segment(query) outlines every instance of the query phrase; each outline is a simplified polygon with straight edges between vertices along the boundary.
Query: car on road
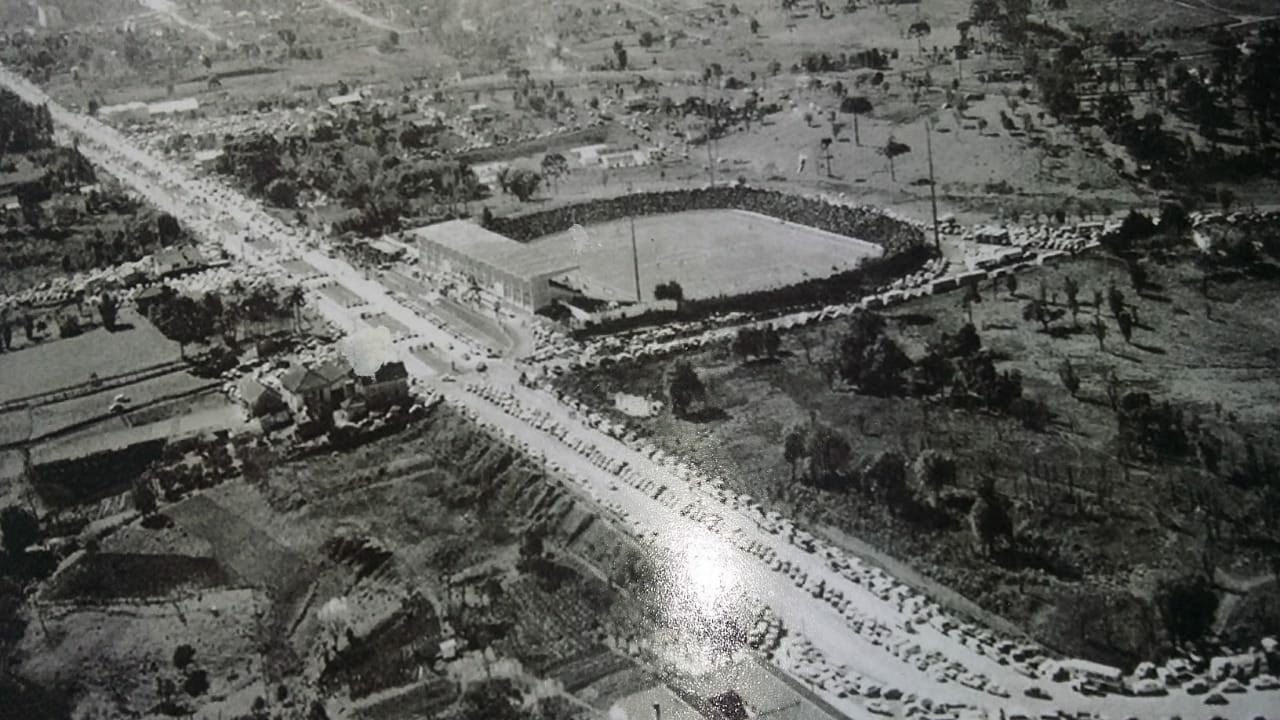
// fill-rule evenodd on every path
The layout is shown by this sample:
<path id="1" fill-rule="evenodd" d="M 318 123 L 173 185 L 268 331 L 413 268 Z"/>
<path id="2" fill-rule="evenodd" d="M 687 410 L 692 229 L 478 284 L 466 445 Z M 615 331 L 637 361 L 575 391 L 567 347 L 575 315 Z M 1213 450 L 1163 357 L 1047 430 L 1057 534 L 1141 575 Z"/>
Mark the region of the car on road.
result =
<path id="1" fill-rule="evenodd" d="M 122 394 L 117 394 L 112 400 L 109 406 L 109 411 L 113 413 L 120 413 L 130 408 L 132 404 L 132 400 L 128 395 Z"/>
<path id="2" fill-rule="evenodd" d="M 1024 691 L 1024 694 L 1028 697 L 1045 700 L 1051 700 L 1052 698 L 1050 694 L 1042 688 L 1038 686 L 1031 686 Z"/>

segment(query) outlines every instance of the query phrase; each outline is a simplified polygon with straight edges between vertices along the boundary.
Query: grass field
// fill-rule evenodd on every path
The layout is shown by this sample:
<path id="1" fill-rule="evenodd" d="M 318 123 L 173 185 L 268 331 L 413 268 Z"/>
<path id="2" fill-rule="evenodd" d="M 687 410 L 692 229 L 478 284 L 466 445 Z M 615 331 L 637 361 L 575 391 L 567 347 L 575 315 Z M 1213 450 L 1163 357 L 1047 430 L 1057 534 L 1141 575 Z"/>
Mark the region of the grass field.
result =
<path id="1" fill-rule="evenodd" d="M 653 300 L 654 285 L 675 279 L 683 288 L 685 297 L 693 299 L 739 294 L 792 284 L 856 267 L 863 259 L 881 254 L 881 248 L 870 243 L 744 211 L 710 210 L 634 218 L 642 297 Z M 636 297 L 629 221 L 621 220 L 586 227 L 587 240 L 583 248 L 568 231 L 533 242 L 545 254 L 581 264 L 577 274 L 589 295 L 610 299 L 630 300 Z"/>
<path id="2" fill-rule="evenodd" d="M 124 310 L 118 320 L 119 327 L 114 333 L 98 327 L 73 338 L 61 339 L 54 336 L 42 342 L 0 356 L 0 401 L 46 392 L 89 381 L 93 372 L 103 378 L 179 359 L 179 345 L 166 338 L 149 322 L 130 310 Z"/>

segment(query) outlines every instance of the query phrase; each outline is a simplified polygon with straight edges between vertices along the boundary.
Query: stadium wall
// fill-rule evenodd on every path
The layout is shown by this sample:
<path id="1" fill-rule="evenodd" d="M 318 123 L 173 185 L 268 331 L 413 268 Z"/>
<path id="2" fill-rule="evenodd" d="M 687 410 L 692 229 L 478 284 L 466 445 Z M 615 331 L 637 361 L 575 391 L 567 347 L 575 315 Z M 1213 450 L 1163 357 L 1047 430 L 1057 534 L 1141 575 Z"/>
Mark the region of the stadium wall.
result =
<path id="1" fill-rule="evenodd" d="M 923 230 L 910 222 L 887 215 L 880 209 L 867 206 L 850 206 L 819 199 L 742 186 L 718 186 L 703 188 L 636 193 L 591 201 L 522 215 L 494 218 L 488 225 L 488 229 L 516 240 L 526 242 L 567 230 L 575 224 L 591 225 L 634 216 L 669 214 L 693 210 L 730 209 L 749 211 L 880 245 L 888 257 L 923 246 L 926 240 Z"/>

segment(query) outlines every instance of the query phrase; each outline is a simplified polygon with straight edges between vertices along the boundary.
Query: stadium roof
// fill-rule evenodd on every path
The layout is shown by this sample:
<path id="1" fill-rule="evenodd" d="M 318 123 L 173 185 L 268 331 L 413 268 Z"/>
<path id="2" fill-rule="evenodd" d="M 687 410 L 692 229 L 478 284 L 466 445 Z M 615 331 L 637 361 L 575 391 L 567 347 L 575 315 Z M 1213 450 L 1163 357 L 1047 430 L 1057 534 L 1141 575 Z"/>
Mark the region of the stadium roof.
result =
<path id="1" fill-rule="evenodd" d="M 495 233 L 466 220 L 453 220 L 409 230 L 418 240 L 432 243 L 461 254 L 495 269 L 521 279 L 528 280 L 564 272 L 577 268 L 578 264 L 538 250 L 534 247 Z"/>

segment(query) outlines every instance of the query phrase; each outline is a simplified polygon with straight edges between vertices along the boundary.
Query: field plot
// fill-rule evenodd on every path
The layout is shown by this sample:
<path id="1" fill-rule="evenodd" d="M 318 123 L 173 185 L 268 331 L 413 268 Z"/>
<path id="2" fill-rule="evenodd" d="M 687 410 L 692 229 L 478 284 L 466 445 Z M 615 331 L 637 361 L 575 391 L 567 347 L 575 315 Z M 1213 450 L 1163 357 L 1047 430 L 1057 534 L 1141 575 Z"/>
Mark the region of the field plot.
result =
<path id="1" fill-rule="evenodd" d="M 412 334 L 411 330 L 398 320 L 386 314 L 378 314 L 367 318 L 371 324 L 385 328 L 392 333 L 393 336 L 406 337 Z"/>
<path id="2" fill-rule="evenodd" d="M 77 337 L 65 339 L 52 338 L 18 351 L 0 355 L 0 402 L 46 392 L 89 381 L 94 374 L 103 379 L 155 365 L 176 360 L 180 357 L 178 344 L 167 339 L 149 322 L 129 310 L 121 313 L 118 330 L 114 332 L 96 328 Z"/>
<path id="3" fill-rule="evenodd" d="M 880 255 L 881 249 L 871 243 L 739 210 L 709 210 L 634 218 L 642 298 L 651 301 L 655 284 L 676 280 L 683 288 L 685 297 L 693 299 L 739 294 L 787 285 L 854 268 L 866 258 Z M 629 220 L 620 220 L 586 227 L 587 241 L 581 245 L 568 231 L 534 241 L 534 245 L 547 254 L 581 266 L 577 273 L 588 294 L 608 299 L 634 300 L 635 294 Z"/>
<path id="4" fill-rule="evenodd" d="M 315 277 L 321 275 L 320 271 L 310 264 L 303 260 L 296 259 L 290 260 L 281 264 L 286 270 L 295 275 L 302 277 Z"/>
<path id="5" fill-rule="evenodd" d="M 343 307 L 352 307 L 363 303 L 362 299 L 356 294 L 341 284 L 333 284 L 321 288 L 320 292 L 328 298 Z"/>

